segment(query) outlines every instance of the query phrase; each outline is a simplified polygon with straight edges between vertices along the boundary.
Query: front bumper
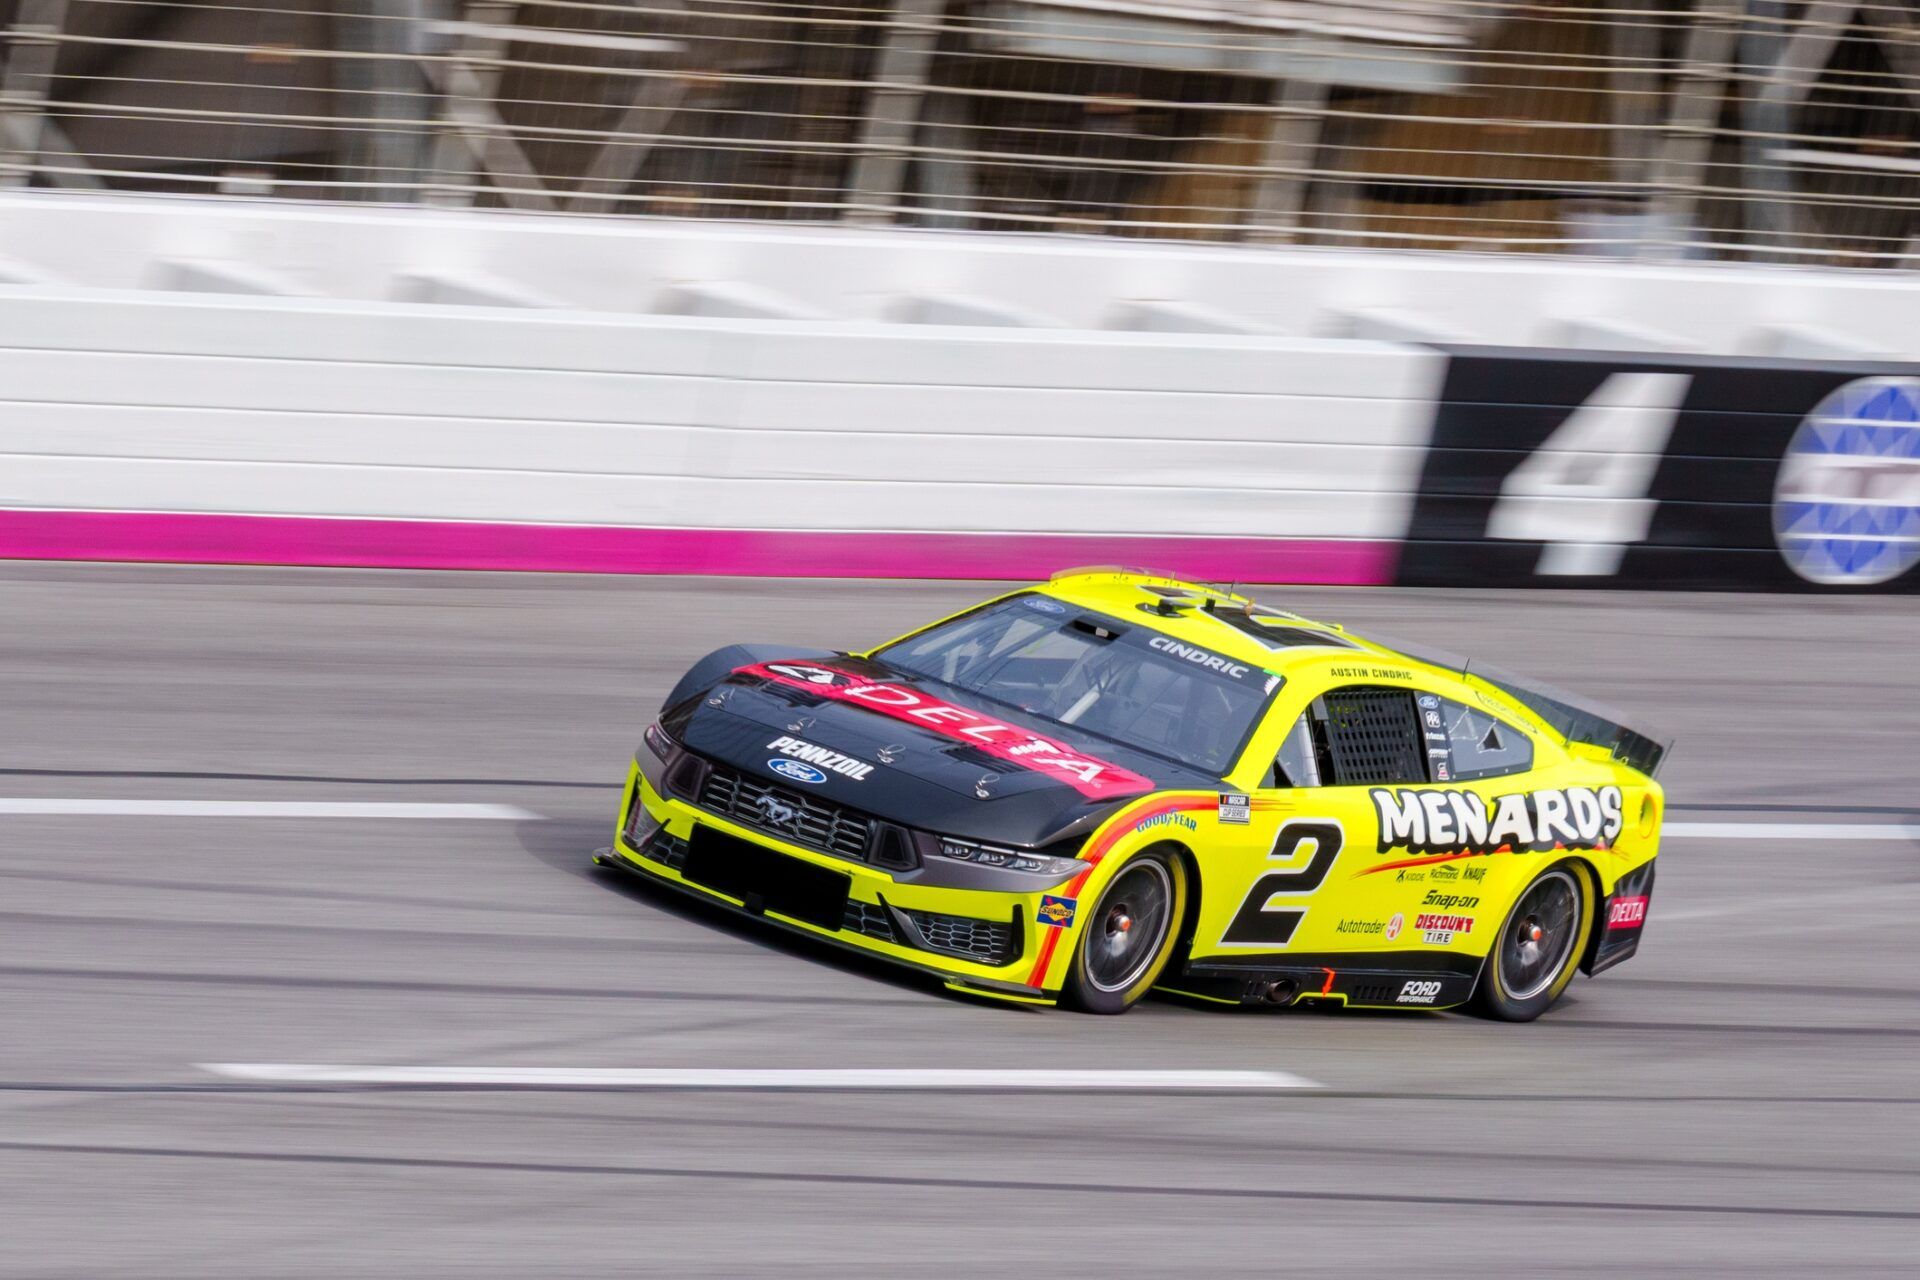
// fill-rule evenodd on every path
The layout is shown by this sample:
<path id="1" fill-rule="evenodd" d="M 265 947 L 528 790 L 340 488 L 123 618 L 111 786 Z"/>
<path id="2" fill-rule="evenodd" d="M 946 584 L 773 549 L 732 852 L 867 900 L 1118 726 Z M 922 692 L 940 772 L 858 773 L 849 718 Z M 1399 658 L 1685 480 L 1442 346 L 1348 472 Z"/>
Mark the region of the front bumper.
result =
<path id="1" fill-rule="evenodd" d="M 630 777 L 614 845 L 594 861 L 663 883 L 791 930 L 924 972 L 957 989 L 1024 1002 L 1051 1003 L 1065 965 L 1054 960 L 1060 927 L 1045 922 L 1039 912 L 1047 892 L 1016 893 L 910 884 L 872 865 L 833 857 L 779 839 L 673 797 L 662 796 L 637 768 Z M 844 901 L 823 905 L 844 879 Z M 721 863 L 722 858 L 750 865 L 745 871 Z M 792 867 L 788 859 L 820 870 L 814 873 Z M 825 894 L 816 881 L 834 882 Z M 703 853 L 693 858 L 696 841 Z"/>

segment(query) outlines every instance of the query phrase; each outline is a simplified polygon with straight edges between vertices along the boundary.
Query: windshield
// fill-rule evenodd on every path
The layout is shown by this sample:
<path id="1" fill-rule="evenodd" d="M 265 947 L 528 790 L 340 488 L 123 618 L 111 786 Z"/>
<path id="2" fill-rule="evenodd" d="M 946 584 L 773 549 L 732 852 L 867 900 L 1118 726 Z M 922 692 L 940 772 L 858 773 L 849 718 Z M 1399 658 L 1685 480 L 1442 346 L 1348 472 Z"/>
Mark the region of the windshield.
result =
<path id="1" fill-rule="evenodd" d="M 1078 611 L 1044 596 L 1023 596 L 985 608 L 912 637 L 881 652 L 889 665 L 1010 704 L 1040 717 L 1220 776 L 1233 764 L 1281 679 L 1269 672 L 1175 640 L 1146 626 L 1133 627 L 1098 614 Z"/>

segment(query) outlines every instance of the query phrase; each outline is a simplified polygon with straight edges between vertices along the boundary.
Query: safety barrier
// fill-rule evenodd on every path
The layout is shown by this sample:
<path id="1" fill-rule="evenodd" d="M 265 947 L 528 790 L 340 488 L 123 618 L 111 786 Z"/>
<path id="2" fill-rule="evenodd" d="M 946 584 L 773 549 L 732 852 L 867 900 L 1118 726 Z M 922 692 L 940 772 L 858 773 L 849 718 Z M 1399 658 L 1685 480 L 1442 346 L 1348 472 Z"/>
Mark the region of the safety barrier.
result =
<path id="1" fill-rule="evenodd" d="M 1473 348 L 1220 334 L 1127 333 L 687 316 L 620 316 L 442 305 L 13 287 L 0 311 L 0 556 L 639 572 L 1020 578 L 1087 561 L 1145 562 L 1204 577 L 1250 582 L 1914 588 L 1920 547 L 1920 366 Z"/>
<path id="2" fill-rule="evenodd" d="M 0 0 L 0 184 L 626 215 L 842 222 L 1375 248 L 1466 248 L 1887 266 L 1920 262 L 1920 150 L 1913 99 L 1920 82 L 1920 23 L 1911 4 L 1738 0 L 700 0 L 252 0 L 245 4 L 156 4 L 130 0 Z"/>
<path id="3" fill-rule="evenodd" d="M 1890 273 L 1677 266 L 1150 245 L 934 232 L 782 229 L 31 193 L 0 200 L 0 555 L 614 571 L 1028 577 L 1071 563 L 1125 559 L 1220 579 L 1369 583 L 1912 588 L 1920 545 L 1920 381 L 1905 363 L 1920 287 Z"/>

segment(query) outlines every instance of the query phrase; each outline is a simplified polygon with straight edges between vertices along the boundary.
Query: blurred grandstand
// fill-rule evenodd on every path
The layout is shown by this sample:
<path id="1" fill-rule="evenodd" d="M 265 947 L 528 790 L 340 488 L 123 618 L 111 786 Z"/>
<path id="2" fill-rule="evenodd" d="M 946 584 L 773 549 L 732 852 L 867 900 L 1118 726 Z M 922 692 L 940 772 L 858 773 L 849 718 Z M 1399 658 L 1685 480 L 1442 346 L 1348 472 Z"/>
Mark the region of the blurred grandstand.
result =
<path id="1" fill-rule="evenodd" d="M 525 0 L 276 0 L 159 4 L 114 0 L 0 0 L 6 45 L 0 89 L 0 184 L 446 205 L 588 214 L 806 220 L 1265 242 L 1751 259 L 1885 267 L 1920 262 L 1920 0 L 1790 3 L 1767 0 L 1459 0 Z"/>

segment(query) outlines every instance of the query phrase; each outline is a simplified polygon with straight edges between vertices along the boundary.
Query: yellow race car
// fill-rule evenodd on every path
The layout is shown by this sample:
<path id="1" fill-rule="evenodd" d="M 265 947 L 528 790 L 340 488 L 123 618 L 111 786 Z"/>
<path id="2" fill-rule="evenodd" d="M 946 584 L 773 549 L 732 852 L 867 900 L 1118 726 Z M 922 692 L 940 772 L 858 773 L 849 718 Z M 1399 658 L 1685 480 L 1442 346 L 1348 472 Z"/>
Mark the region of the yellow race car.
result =
<path id="1" fill-rule="evenodd" d="M 1335 1004 L 1432 1010 L 1471 1003 L 1496 1019 L 1532 1020 L 1555 1002 L 1578 969 L 1594 975 L 1634 954 L 1644 930 L 1664 800 L 1654 776 L 1664 747 L 1611 715 L 1441 656 L 1383 645 L 1216 588 L 1128 569 L 1065 572 L 859 654 L 731 645 L 686 672 L 635 754 L 614 844 L 596 862 L 684 889 L 786 927 L 930 972 L 955 990 L 1118 1014 L 1152 989 L 1235 1005 Z"/>

